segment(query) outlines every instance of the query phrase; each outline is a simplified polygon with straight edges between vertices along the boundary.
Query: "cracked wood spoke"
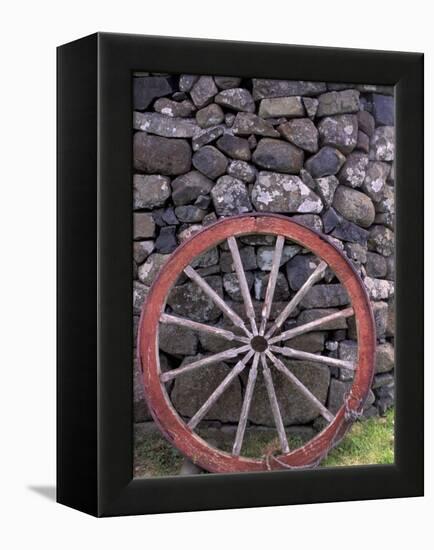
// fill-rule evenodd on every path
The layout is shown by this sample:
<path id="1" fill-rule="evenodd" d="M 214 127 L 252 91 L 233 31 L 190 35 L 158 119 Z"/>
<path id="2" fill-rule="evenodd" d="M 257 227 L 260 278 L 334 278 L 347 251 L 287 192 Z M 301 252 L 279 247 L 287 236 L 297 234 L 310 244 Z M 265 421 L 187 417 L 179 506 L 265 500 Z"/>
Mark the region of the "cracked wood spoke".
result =
<path id="1" fill-rule="evenodd" d="M 280 264 L 285 238 L 282 236 L 277 236 L 276 243 L 272 263 L 272 267 L 270 273 L 264 303 L 261 314 L 262 317 L 259 334 L 264 335 L 266 326 L 271 310 Z"/>
<path id="2" fill-rule="evenodd" d="M 279 406 L 276 395 L 271 373 L 266 362 L 266 358 L 264 354 L 261 354 L 261 361 L 264 379 L 269 400 L 280 443 L 282 452 L 287 453 L 290 451 L 281 415 Z"/>
<path id="3" fill-rule="evenodd" d="M 188 427 L 192 430 L 196 427 L 208 411 L 224 392 L 238 374 L 240 374 L 254 353 L 253 351 L 249 351 L 244 358 L 237 363 L 219 385 L 195 414 L 188 423 Z"/>
<path id="4" fill-rule="evenodd" d="M 233 260 L 234 265 L 239 283 L 241 292 L 243 298 L 246 314 L 250 322 L 252 329 L 254 335 L 258 334 L 254 309 L 244 269 L 236 240 L 234 237 L 229 237 L 227 241 Z"/>
<path id="5" fill-rule="evenodd" d="M 267 349 L 266 354 L 276 368 L 278 370 L 290 380 L 293 384 L 315 407 L 326 420 L 330 422 L 333 420 L 334 416 L 310 391 L 283 363 L 268 350 Z"/>
<path id="6" fill-rule="evenodd" d="M 248 330 L 243 321 L 207 283 L 191 266 L 187 266 L 184 270 L 185 274 L 192 280 L 202 289 L 204 293 L 208 295 L 213 301 L 221 310 L 235 325 L 239 327 L 250 337 L 252 336 L 251 332 Z"/>
<path id="7" fill-rule="evenodd" d="M 250 370 L 246 388 L 238 425 L 235 439 L 232 452 L 232 455 L 239 456 L 243 441 L 253 394 L 255 384 L 257 376 L 257 372 L 260 355 L 259 353 L 255 353 L 251 369 Z"/>
<path id="8" fill-rule="evenodd" d="M 209 333 L 223 338 L 230 341 L 239 341 L 245 343 L 249 343 L 250 339 L 249 338 L 237 335 L 230 331 L 219 327 L 206 325 L 201 323 L 196 322 L 188 319 L 167 314 L 163 313 L 160 318 L 160 322 L 167 324 L 173 324 L 190 329 Z"/>
<path id="9" fill-rule="evenodd" d="M 337 319 L 350 317 L 354 315 L 353 308 L 350 307 L 345 309 L 338 312 L 333 313 L 310 322 L 294 328 L 288 330 L 270 339 L 268 343 L 271 344 L 284 340 L 288 340 L 297 336 L 311 331 L 329 322 Z"/>
<path id="10" fill-rule="evenodd" d="M 279 353 L 287 357 L 296 359 L 316 362 L 336 367 L 349 369 L 350 370 L 355 370 L 356 366 L 353 362 L 342 360 L 337 359 L 330 357 L 297 350 L 287 347 L 270 346 L 270 350 L 275 353 Z"/>
<path id="11" fill-rule="evenodd" d="M 302 300 L 313 285 L 322 278 L 327 267 L 327 262 L 321 261 L 319 265 L 293 297 L 276 319 L 266 335 L 267 338 L 271 337 L 277 329 L 281 327 L 284 322 Z"/>
<path id="12" fill-rule="evenodd" d="M 237 348 L 233 348 L 224 351 L 201 359 L 184 366 L 161 374 L 159 379 L 163 382 L 166 382 L 176 377 L 181 374 L 194 370 L 198 368 L 206 366 L 219 361 L 223 361 L 227 359 L 233 358 L 240 354 L 240 353 L 247 352 L 251 349 L 249 345 L 245 345 Z"/>

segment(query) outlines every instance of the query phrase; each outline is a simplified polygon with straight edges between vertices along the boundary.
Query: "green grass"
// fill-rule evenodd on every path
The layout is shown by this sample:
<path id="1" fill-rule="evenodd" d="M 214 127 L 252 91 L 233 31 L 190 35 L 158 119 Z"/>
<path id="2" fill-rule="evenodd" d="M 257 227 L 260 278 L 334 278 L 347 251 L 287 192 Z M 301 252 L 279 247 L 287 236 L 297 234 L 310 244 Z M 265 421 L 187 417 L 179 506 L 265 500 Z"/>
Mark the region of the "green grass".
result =
<path id="1" fill-rule="evenodd" d="M 384 417 L 376 417 L 363 420 L 354 424 L 347 435 L 338 446 L 331 451 L 326 459 L 321 463 L 321 467 L 327 467 L 376 464 L 389 464 L 394 462 L 394 412 L 391 408 Z M 152 432 L 136 435 L 135 448 L 134 473 L 135 477 L 152 477 L 172 475 L 178 475 L 183 460 L 182 455 L 163 438 L 159 433 Z M 266 453 L 277 449 L 277 441 L 274 433 L 266 431 L 247 432 L 243 449 L 243 456 L 258 457 Z M 223 450 L 230 451 L 233 438 L 233 433 L 225 436 L 219 436 L 218 447 Z M 290 447 L 295 448 L 303 443 L 299 437 L 291 436 L 289 440 Z M 200 435 L 214 439 L 219 432 L 214 429 L 213 433 L 203 431 Z"/>

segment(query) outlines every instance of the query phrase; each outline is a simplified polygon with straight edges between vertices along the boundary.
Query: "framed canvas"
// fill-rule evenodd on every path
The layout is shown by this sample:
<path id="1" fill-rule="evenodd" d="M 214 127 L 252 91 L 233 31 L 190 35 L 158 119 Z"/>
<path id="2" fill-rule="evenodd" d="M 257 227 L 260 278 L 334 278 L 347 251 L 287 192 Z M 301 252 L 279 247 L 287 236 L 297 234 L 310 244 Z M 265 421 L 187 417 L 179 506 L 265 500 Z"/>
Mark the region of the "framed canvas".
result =
<path id="1" fill-rule="evenodd" d="M 423 54 L 97 33 L 58 48 L 58 440 L 57 501 L 95 516 L 106 516 L 415 496 L 423 495 Z"/>

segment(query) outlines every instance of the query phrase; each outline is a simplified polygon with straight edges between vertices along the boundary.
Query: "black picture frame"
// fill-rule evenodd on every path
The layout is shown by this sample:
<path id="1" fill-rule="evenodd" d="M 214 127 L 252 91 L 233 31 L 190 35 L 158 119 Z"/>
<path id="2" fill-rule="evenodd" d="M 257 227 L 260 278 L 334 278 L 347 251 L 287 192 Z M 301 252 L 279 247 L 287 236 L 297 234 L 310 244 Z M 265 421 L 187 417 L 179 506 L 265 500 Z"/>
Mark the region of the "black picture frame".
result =
<path id="1" fill-rule="evenodd" d="M 97 516 L 107 516 L 419 496 L 423 494 L 423 54 L 392 52 L 99 33 L 58 47 L 58 357 L 57 380 L 57 502 Z M 132 180 L 132 72 L 138 70 L 173 73 L 235 75 L 283 79 L 382 84 L 396 86 L 396 194 L 397 208 L 396 241 L 396 375 L 395 464 L 262 473 L 133 479 L 132 356 Z"/>

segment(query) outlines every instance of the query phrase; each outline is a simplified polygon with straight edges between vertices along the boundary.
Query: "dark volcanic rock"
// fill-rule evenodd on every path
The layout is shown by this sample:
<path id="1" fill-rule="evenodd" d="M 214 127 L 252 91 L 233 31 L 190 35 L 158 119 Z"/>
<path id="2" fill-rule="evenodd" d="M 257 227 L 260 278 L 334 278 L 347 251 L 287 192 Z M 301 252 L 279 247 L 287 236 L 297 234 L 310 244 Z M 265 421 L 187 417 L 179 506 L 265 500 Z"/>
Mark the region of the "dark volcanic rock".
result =
<path id="1" fill-rule="evenodd" d="M 394 160 L 395 142 L 395 131 L 393 126 L 381 126 L 376 129 L 371 139 L 371 144 L 372 150 L 370 154 L 370 159 L 372 155 L 372 160 L 386 161 L 390 161 Z"/>
<path id="2" fill-rule="evenodd" d="M 196 114 L 196 121 L 198 125 L 202 128 L 208 128 L 220 124 L 224 121 L 224 114 L 220 106 L 214 103 L 199 110 Z"/>
<path id="3" fill-rule="evenodd" d="M 133 177 L 133 195 L 134 207 L 135 209 L 152 208 L 163 205 L 170 196 L 170 178 L 158 175 L 143 175 L 135 174 Z"/>
<path id="4" fill-rule="evenodd" d="M 187 141 L 180 139 L 170 139 L 156 136 L 148 135 L 142 132 L 137 132 L 134 136 L 134 167 L 138 170 L 152 174 L 158 173 L 164 175 L 177 175 L 189 172 L 191 164 L 191 149 Z"/>
<path id="5" fill-rule="evenodd" d="M 133 104 L 135 109 L 143 110 L 147 108 L 153 99 L 168 95 L 174 91 L 173 82 L 173 78 L 164 76 L 146 76 L 138 78 L 138 77 L 133 78 Z"/>
<path id="6" fill-rule="evenodd" d="M 193 114 L 196 109 L 192 103 L 187 100 L 181 101 L 177 101 L 171 100 L 167 98 L 160 98 L 155 102 L 154 106 L 154 110 L 164 115 L 172 117 L 189 117 Z"/>
<path id="7" fill-rule="evenodd" d="M 340 214 L 348 220 L 357 224 L 365 228 L 369 227 L 373 223 L 375 216 L 375 208 L 371 199 L 363 193 L 349 187 L 341 185 L 337 188 L 334 195 L 333 206 Z"/>
<path id="8" fill-rule="evenodd" d="M 192 147 L 194 152 L 198 150 L 205 145 L 211 143 L 217 139 L 224 134 L 224 127 L 220 125 L 199 131 L 192 140 Z"/>
<path id="9" fill-rule="evenodd" d="M 215 102 L 223 107 L 237 111 L 253 113 L 255 110 L 255 105 L 252 97 L 249 91 L 245 89 L 241 88 L 230 88 L 232 89 L 227 89 L 217 94 L 215 98 Z"/>
<path id="10" fill-rule="evenodd" d="M 208 177 L 214 179 L 225 173 L 228 162 L 227 158 L 217 149 L 215 147 L 207 145 L 198 150 L 193 156 L 193 163 L 194 167 Z"/>
<path id="11" fill-rule="evenodd" d="M 339 182 L 354 188 L 360 187 L 364 181 L 369 160 L 368 159 L 368 155 L 358 152 L 351 152 L 348 156 L 339 174 Z"/>
<path id="12" fill-rule="evenodd" d="M 292 118 L 305 116 L 304 108 L 301 97 L 277 97 L 279 98 L 264 99 L 261 101 L 258 114 L 263 118 L 278 117 Z"/>
<path id="13" fill-rule="evenodd" d="M 198 129 L 195 119 L 181 118 L 175 118 L 158 113 L 145 113 L 135 112 L 133 122 L 134 129 L 157 135 L 162 137 L 175 138 L 191 138 L 197 133 Z"/>
<path id="14" fill-rule="evenodd" d="M 254 134 L 267 137 L 279 137 L 279 132 L 273 128 L 272 124 L 266 120 L 252 113 L 237 113 L 232 129 L 235 134 L 242 135 L 249 135 Z"/>
<path id="15" fill-rule="evenodd" d="M 190 223 L 198 223 L 202 221 L 207 211 L 193 205 L 182 205 L 184 206 L 179 206 L 175 208 L 175 214 L 181 222 Z"/>
<path id="16" fill-rule="evenodd" d="M 246 185 L 241 181 L 231 176 L 223 176 L 217 180 L 217 182 L 211 191 L 215 212 L 220 216 L 226 216 L 244 213 L 252 210 L 248 192 Z"/>
<path id="17" fill-rule="evenodd" d="M 152 238 L 155 233 L 155 223 L 153 219 L 152 214 L 138 212 L 133 214 L 134 238 L 136 240 Z"/>
<path id="18" fill-rule="evenodd" d="M 233 159 L 246 161 L 250 160 L 251 154 L 249 145 L 247 140 L 242 138 L 226 134 L 219 138 L 216 144 L 219 149 L 224 153 Z"/>
<path id="19" fill-rule="evenodd" d="M 209 193 L 214 185 L 213 181 L 198 171 L 191 171 L 174 179 L 172 182 L 172 199 L 175 205 L 179 206 L 194 202 L 200 195 L 205 195 Z"/>
<path id="20" fill-rule="evenodd" d="M 241 78 L 237 77 L 227 76 L 215 76 L 214 79 L 217 86 L 221 89 L 226 89 L 235 88 L 239 87 L 239 86 L 241 82 Z"/>
<path id="21" fill-rule="evenodd" d="M 357 117 L 354 115 L 337 115 L 322 119 L 318 126 L 318 130 L 320 138 L 320 142 L 321 146 L 328 146 L 335 147 L 345 154 L 350 153 L 355 147 L 357 143 L 358 129 Z"/>
<path id="22" fill-rule="evenodd" d="M 315 126 L 311 120 L 307 118 L 293 119 L 279 126 L 278 129 L 284 138 L 298 147 L 308 152 L 315 153 L 318 149 L 318 132 Z"/>
<path id="23" fill-rule="evenodd" d="M 356 113 L 359 109 L 359 91 L 349 89 L 348 90 L 338 91 L 334 91 L 323 94 L 318 97 L 319 105 L 318 104 L 317 116 L 319 117 L 349 113 Z"/>
<path id="24" fill-rule="evenodd" d="M 289 284 L 292 290 L 299 290 L 309 277 L 316 269 L 319 263 L 319 259 L 315 256 L 311 254 L 298 254 L 286 264 L 286 273 Z"/>
<path id="25" fill-rule="evenodd" d="M 189 92 L 197 81 L 199 77 L 196 75 L 186 75 L 184 74 L 180 76 L 179 84 L 179 88 L 181 92 Z"/>
<path id="26" fill-rule="evenodd" d="M 200 76 L 193 86 L 190 92 L 191 97 L 196 107 L 200 109 L 210 103 L 212 99 L 218 92 L 217 88 L 212 77 L 210 76 Z"/>
<path id="27" fill-rule="evenodd" d="M 160 232 L 155 242 L 155 247 L 157 251 L 162 254 L 167 254 L 173 252 L 176 248 L 178 244 L 176 237 L 176 226 L 167 226 L 161 228 Z"/>
<path id="28" fill-rule="evenodd" d="M 267 98 L 283 97 L 288 96 L 315 96 L 327 91 L 325 82 L 294 81 L 253 78 L 253 98 L 256 100 Z"/>
<path id="29" fill-rule="evenodd" d="M 305 167 L 314 178 L 318 178 L 330 175 L 335 175 L 341 168 L 345 161 L 345 156 L 338 150 L 334 148 L 326 146 L 321 148 L 317 153 L 308 159 L 305 163 Z"/>
<path id="30" fill-rule="evenodd" d="M 274 139 L 264 138 L 259 143 L 253 154 L 252 158 L 255 163 L 263 168 L 274 171 L 294 174 L 299 173 L 303 165 L 303 161 L 304 155 L 302 150 L 289 143 Z"/>
<path id="31" fill-rule="evenodd" d="M 349 302 L 349 298 L 345 288 L 339 284 L 317 284 L 310 289 L 301 302 L 301 306 L 308 309 L 311 308 L 322 308 L 337 307 L 347 305 Z"/>
<path id="32" fill-rule="evenodd" d="M 377 126 L 394 126 L 394 98 L 393 96 L 377 94 L 373 93 L 372 96 L 372 112 L 376 122 Z"/>
<path id="33" fill-rule="evenodd" d="M 253 183 L 256 177 L 257 172 L 255 167 L 244 161 L 238 160 L 230 161 L 227 171 L 228 174 L 246 183 Z"/>
<path id="34" fill-rule="evenodd" d="M 198 341 L 198 335 L 192 330 L 176 325 L 160 323 L 159 330 L 159 349 L 171 355 L 195 355 L 197 351 Z"/>
<path id="35" fill-rule="evenodd" d="M 357 113 L 358 125 L 359 130 L 363 132 L 369 137 L 373 135 L 375 128 L 375 121 L 373 116 L 367 111 L 360 111 Z"/>
<path id="36" fill-rule="evenodd" d="M 194 283 L 190 282 L 183 285 L 174 287 L 171 291 L 168 298 L 167 303 L 173 310 L 176 315 L 180 315 L 199 322 L 205 322 L 215 320 L 219 318 L 221 314 L 220 310 L 208 296 Z M 205 277 L 206 282 L 223 298 L 222 278 L 218 276 Z"/>

